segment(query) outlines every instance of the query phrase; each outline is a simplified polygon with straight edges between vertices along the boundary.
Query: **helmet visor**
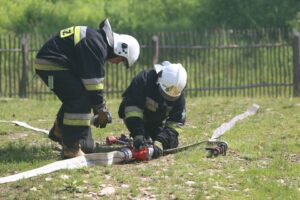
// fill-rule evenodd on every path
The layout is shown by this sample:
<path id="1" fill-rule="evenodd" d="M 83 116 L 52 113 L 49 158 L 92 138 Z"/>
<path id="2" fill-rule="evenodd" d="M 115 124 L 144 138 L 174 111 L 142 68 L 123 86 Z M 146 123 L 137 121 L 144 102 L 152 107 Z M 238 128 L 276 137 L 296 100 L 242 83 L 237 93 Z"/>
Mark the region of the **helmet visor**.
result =
<path id="1" fill-rule="evenodd" d="M 173 86 L 168 88 L 165 89 L 167 90 L 163 90 L 161 86 L 159 86 L 159 90 L 163 98 L 168 101 L 174 101 L 178 99 L 180 95 L 181 94 L 177 88 Z"/>

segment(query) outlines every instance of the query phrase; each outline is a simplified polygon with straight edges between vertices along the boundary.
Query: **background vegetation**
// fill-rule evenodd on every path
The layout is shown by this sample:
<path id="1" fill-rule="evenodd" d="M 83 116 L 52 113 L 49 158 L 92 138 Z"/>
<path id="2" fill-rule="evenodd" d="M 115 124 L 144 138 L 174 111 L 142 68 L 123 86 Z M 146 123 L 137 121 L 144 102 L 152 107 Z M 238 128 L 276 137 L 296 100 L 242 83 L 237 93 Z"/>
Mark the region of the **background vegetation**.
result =
<path id="1" fill-rule="evenodd" d="M 137 32 L 187 30 L 196 30 L 226 28 L 238 29 L 243 28 L 282 27 L 290 26 L 295 27 L 299 27 L 300 21 L 300 0 L 294 0 L 225 0 L 151 0 L 84 0 L 86 1 L 74 0 L 0 0 L 1 7 L 0 8 L 0 32 L 27 33 L 52 33 L 62 28 L 73 25 L 86 25 L 97 28 L 101 20 L 105 18 L 109 18 L 113 28 L 117 32 Z"/>

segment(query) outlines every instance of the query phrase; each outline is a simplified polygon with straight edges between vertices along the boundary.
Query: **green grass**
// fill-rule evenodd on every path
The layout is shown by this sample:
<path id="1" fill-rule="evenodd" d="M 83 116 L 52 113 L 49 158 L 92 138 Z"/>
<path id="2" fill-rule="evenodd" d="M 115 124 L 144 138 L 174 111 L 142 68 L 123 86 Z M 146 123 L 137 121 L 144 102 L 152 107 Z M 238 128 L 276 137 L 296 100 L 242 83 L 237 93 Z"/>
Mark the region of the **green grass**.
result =
<path id="1" fill-rule="evenodd" d="M 0 185 L 0 199 L 144 199 L 259 199 L 300 199 L 300 136 L 299 131 L 300 125 L 300 98 L 259 98 L 255 99 L 247 98 L 187 98 L 187 115 L 188 119 L 183 133 L 180 137 L 181 144 L 187 144 L 207 138 L 211 135 L 214 129 L 235 116 L 243 112 L 254 103 L 260 104 L 261 108 L 257 114 L 237 123 L 230 131 L 226 132 L 222 139 L 226 140 L 229 144 L 228 156 L 207 159 L 203 146 L 196 147 L 173 155 L 169 155 L 153 161 L 122 165 L 87 167 L 75 170 L 64 170 L 19 181 Z M 39 167 L 55 161 L 60 160 L 59 152 L 53 150 L 56 144 L 52 142 L 43 134 L 5 123 L 0 123 L 0 173 L 1 177 Z M 36 127 L 49 129 L 51 127 L 60 104 L 58 101 L 45 101 L 10 99 L 0 99 L 0 120 L 19 120 L 24 121 Z M 113 124 L 108 125 L 107 129 L 93 129 L 93 137 L 98 140 L 104 140 L 107 135 L 119 135 L 127 131 L 121 120 L 116 117 L 120 99 L 108 99 L 108 106 L 113 115 Z M 101 196 L 101 190 L 107 187 L 115 187 L 115 193 L 109 196 Z"/>

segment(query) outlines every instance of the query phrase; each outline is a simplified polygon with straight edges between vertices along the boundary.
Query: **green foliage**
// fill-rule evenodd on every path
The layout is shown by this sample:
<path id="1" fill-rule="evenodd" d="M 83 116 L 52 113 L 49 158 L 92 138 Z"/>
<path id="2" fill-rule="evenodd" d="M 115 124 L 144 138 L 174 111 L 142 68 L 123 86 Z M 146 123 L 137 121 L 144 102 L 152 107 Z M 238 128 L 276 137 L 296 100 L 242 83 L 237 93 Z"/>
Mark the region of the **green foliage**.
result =
<path id="1" fill-rule="evenodd" d="M 295 18 L 296 14 L 300 8 L 300 2 L 297 0 L 275 0 L 271 1 L 267 0 L 243 0 L 245 1 L 237 0 L 203 0 L 203 3 L 198 11 L 196 15 L 200 19 L 200 23 L 196 24 L 200 28 L 201 26 L 215 28 L 220 28 L 224 27 L 231 28 L 250 28 L 273 27 L 280 27 L 287 26 L 289 21 Z"/>
<path id="2" fill-rule="evenodd" d="M 30 33 L 34 32 L 45 33 L 52 33 L 62 28 L 74 25 L 87 25 L 96 28 L 101 20 L 108 18 L 111 20 L 113 28 L 116 32 L 123 32 L 168 31 L 187 29 L 201 30 L 209 28 L 213 29 L 218 28 L 248 28 L 271 27 L 280 27 L 289 25 L 293 25 L 298 21 L 296 16 L 300 8 L 300 2 L 297 0 L 276 0 L 272 1 L 268 0 L 196 0 L 113 0 L 88 0 L 84 1 L 76 0 L 66 0 L 62 1 L 54 0 L 13 0 L 9 1 L 5 0 L 0 0 L 1 5 L 0 10 L 2 14 L 0 17 L 0 32 Z"/>
<path id="3" fill-rule="evenodd" d="M 78 1 L 80 0 L 73 1 L 69 0 L 61 1 L 50 1 L 44 0 L 38 1 L 32 0 L 22 1 L 17 0 L 10 3 L 4 4 L 3 10 L 6 10 L 8 21 L 5 17 L 4 21 L 5 23 L 0 26 L 12 32 L 21 33 L 31 33 L 35 32 L 44 33 L 52 33 L 57 31 L 62 28 L 70 26 L 75 24 L 78 25 L 87 25 L 93 27 L 97 27 L 100 21 L 104 18 L 103 7 L 103 1 L 90 0 L 88 1 Z"/>
<path id="4" fill-rule="evenodd" d="M 300 12 L 298 12 L 296 17 L 292 20 L 291 20 L 289 24 L 293 27 L 298 31 L 300 31 Z"/>

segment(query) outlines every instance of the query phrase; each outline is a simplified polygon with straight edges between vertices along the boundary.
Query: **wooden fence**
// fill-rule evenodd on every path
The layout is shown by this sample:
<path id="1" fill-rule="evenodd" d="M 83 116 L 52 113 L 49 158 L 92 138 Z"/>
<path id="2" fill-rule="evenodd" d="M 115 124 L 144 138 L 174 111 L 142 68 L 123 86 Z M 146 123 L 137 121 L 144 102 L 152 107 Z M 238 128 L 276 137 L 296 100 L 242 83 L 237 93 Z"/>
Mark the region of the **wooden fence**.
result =
<path id="1" fill-rule="evenodd" d="M 259 30 L 220 30 L 197 32 L 190 31 L 180 32 L 146 33 L 137 33 L 133 34 L 139 41 L 141 45 L 141 53 L 138 61 L 133 68 L 127 70 L 121 66 L 106 64 L 106 87 L 105 92 L 107 97 L 119 97 L 129 84 L 133 76 L 143 69 L 152 68 L 153 64 L 168 60 L 172 62 L 180 62 L 188 71 L 188 83 L 186 91 L 187 96 L 193 97 L 202 96 L 245 96 L 249 97 L 258 96 L 300 96 L 299 72 L 300 55 L 300 41 L 299 33 L 294 33 L 288 29 L 261 29 Z M 0 97 L 13 97 L 45 99 L 50 98 L 56 98 L 34 73 L 33 64 L 36 53 L 43 43 L 48 39 L 51 35 L 0 35 Z"/>

